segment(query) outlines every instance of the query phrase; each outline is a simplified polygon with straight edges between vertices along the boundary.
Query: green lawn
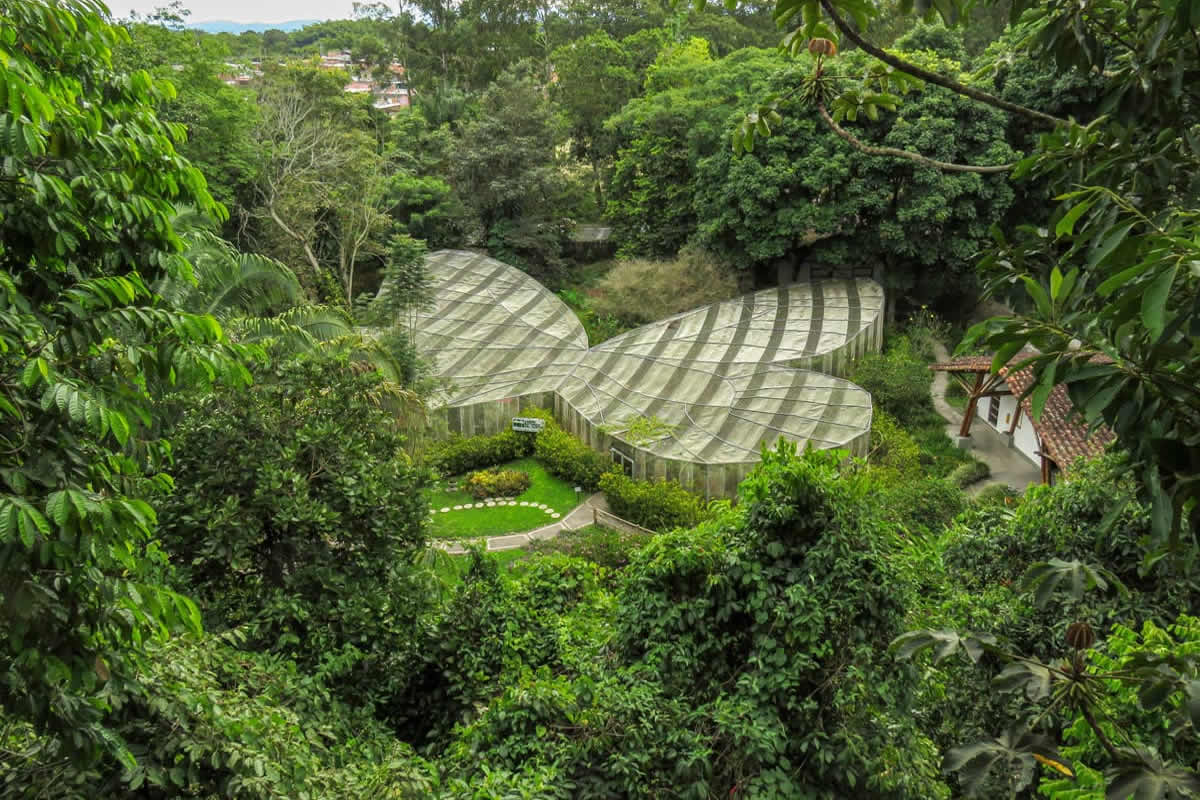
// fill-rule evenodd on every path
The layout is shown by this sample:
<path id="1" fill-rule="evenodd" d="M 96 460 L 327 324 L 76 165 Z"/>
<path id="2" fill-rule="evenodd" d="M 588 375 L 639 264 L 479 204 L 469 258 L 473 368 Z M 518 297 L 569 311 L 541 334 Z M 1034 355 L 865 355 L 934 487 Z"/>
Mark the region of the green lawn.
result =
<path id="1" fill-rule="evenodd" d="M 456 482 L 457 478 L 452 478 L 428 492 L 432 513 L 431 536 L 437 539 L 456 539 L 494 536 L 536 529 L 557 520 L 541 509 L 531 506 L 510 505 L 454 510 L 455 505 L 475 504 L 476 500 L 464 491 L 448 491 L 445 484 Z M 530 475 L 531 487 L 511 500 L 545 504 L 564 517 L 575 507 L 576 495 L 572 485 L 551 475 L 536 459 L 526 458 L 503 464 L 501 468 L 522 470 Z M 440 508 L 451 508 L 448 512 L 441 512 Z"/>

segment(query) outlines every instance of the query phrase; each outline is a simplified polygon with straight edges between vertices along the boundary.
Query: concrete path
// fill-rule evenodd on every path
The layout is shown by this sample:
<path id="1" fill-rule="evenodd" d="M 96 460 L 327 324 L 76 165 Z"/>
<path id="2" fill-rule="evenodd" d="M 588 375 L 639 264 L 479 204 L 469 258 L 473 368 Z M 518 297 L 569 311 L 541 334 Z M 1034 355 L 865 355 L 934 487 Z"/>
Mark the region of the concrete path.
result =
<path id="1" fill-rule="evenodd" d="M 969 442 L 964 445 L 980 460 L 988 464 L 991 471 L 989 478 L 971 485 L 964 490 L 971 496 L 976 496 L 990 485 L 1003 484 L 1022 492 L 1027 486 L 1041 482 L 1040 469 L 1015 448 L 1009 447 L 1006 438 L 986 424 L 976 422 L 972 426 Z M 949 378 L 947 373 L 939 371 L 934 374 L 931 395 L 935 409 L 947 421 L 946 432 L 952 441 L 957 441 L 963 413 L 949 404 L 945 399 Z M 938 362 L 950 361 L 950 355 L 940 342 L 935 342 L 935 356 Z"/>
<path id="2" fill-rule="evenodd" d="M 486 551 L 500 551 L 521 548 L 536 540 L 555 538 L 561 530 L 571 531 L 591 525 L 593 520 L 593 509 L 608 510 L 608 505 L 603 493 L 596 493 L 589 497 L 581 504 L 561 519 L 549 525 L 525 532 L 489 537 L 484 540 Z M 430 545 L 453 555 L 466 553 L 467 549 L 463 540 L 433 540 Z M 481 539 L 469 539 L 468 543 L 477 543 Z"/>

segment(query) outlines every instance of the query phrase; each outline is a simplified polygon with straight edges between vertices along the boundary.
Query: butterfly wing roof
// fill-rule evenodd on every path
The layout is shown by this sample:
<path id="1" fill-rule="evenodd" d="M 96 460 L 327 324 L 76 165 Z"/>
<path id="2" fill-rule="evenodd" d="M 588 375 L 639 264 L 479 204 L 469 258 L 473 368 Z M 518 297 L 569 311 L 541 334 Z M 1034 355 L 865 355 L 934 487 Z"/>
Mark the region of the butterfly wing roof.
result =
<path id="1" fill-rule="evenodd" d="M 522 271 L 491 258 L 467 251 L 440 251 L 429 256 L 428 267 L 435 285 L 433 306 L 418 313 L 416 343 L 419 351 L 434 360 L 434 372 L 450 383 L 437 400 L 440 404 L 466 405 L 553 390 L 587 352 L 587 336 L 575 313 L 550 291 Z"/>
<path id="2" fill-rule="evenodd" d="M 499 261 L 465 251 L 443 251 L 430 255 L 429 266 L 436 285 L 436 306 L 421 313 L 417 325 L 418 349 L 435 359 L 435 372 L 449 383 L 438 403 L 461 406 L 553 390 L 590 421 L 621 439 L 635 419 L 655 419 L 658 439 L 630 442 L 662 457 L 704 463 L 755 461 L 762 443 L 773 443 L 779 436 L 825 448 L 843 446 L 871 429 L 870 394 L 849 381 L 816 371 L 792 368 L 841 349 L 877 328 L 883 308 L 883 290 L 871 280 L 833 280 L 760 291 L 684 313 L 642 327 L 588 349 L 585 331 L 572 310 L 530 276 Z"/>

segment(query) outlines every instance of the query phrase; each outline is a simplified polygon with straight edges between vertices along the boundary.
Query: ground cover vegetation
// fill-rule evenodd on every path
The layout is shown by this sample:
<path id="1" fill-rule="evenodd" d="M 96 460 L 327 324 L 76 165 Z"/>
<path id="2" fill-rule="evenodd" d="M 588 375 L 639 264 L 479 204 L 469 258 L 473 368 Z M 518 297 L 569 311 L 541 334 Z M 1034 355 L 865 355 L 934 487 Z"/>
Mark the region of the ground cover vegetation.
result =
<path id="1" fill-rule="evenodd" d="M 0 7 L 0 797 L 433 797 L 1184 798 L 1198 795 L 1197 440 L 1196 85 L 1200 4 L 1193 0 L 943 2 L 927 5 L 856 0 L 789 0 L 712 9 L 634 3 L 358 5 L 355 19 L 238 36 L 187 31 L 181 5 L 118 24 L 92 0 L 15 0 Z M 999 366 L 1028 342 L 1037 345 L 1035 411 L 1061 382 L 1090 421 L 1109 424 L 1119 447 L 1054 486 L 968 498 L 958 486 L 981 470 L 948 442 L 929 405 L 930 338 L 954 339 L 919 313 L 853 370 L 877 401 L 867 459 L 770 446 L 735 500 L 704 504 L 674 484 L 632 481 L 549 419 L 543 433 L 431 440 L 427 370 L 412 344 L 412 313 L 429 300 L 422 253 L 443 246 L 481 248 L 516 263 L 594 314 L 589 337 L 680 307 L 650 306 L 648 271 L 675 303 L 703 302 L 791 274 L 875 274 L 890 290 L 896 320 L 926 304 L 960 322 L 987 289 L 1016 313 L 971 330 L 964 346 L 997 351 Z M 428 546 L 435 481 L 511 463 L 554 492 L 605 489 L 618 512 L 661 534 L 580 530 L 522 552 L 450 557 Z M 317 67 L 315 55 L 344 47 L 373 75 L 402 64 L 414 107 L 392 116 L 344 88 L 350 75 Z M 622 259 L 604 278 L 574 262 L 566 241 L 575 220 L 611 222 Z M 254 68 L 249 87 L 227 86 L 221 75 Z"/>

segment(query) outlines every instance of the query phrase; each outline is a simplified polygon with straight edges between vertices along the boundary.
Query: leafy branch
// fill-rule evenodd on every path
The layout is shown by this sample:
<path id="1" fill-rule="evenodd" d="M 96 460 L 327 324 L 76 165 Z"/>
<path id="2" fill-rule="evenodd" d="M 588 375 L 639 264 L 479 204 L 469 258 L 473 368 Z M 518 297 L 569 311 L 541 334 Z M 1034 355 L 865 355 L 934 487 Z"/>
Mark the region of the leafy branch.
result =
<path id="1" fill-rule="evenodd" d="M 831 0 L 820 0 L 821 6 L 841 33 L 865 51 L 877 59 L 907 74 L 983 103 L 1053 126 L 1071 124 L 1067 120 L 1014 103 L 1002 99 L 984 91 L 970 87 L 939 74 L 921 68 L 889 53 L 866 40 L 843 18 L 838 14 Z"/>
<path id="2" fill-rule="evenodd" d="M 817 108 L 818 114 L 828 127 L 839 137 L 856 149 L 869 155 L 903 158 L 931 168 L 949 172 L 992 174 L 1007 172 L 1014 167 L 1014 163 L 991 166 L 979 166 L 946 162 L 930 158 L 917 153 L 896 148 L 871 146 L 864 143 L 837 123 L 829 113 L 824 104 L 819 104 Z"/>

